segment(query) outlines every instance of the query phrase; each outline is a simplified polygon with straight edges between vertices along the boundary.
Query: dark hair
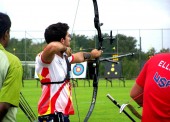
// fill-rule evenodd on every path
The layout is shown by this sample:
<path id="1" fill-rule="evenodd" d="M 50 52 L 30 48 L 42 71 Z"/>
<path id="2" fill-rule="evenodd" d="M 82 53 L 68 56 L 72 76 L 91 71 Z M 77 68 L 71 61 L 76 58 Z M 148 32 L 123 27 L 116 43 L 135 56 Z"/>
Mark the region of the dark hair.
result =
<path id="1" fill-rule="evenodd" d="M 6 31 L 10 29 L 11 25 L 11 21 L 8 15 L 0 12 L 0 38 L 2 38 Z"/>
<path id="2" fill-rule="evenodd" d="M 64 40 L 65 38 L 65 37 L 69 28 L 69 27 L 66 23 L 62 23 L 60 22 L 58 23 L 50 25 L 48 28 L 46 28 L 44 35 L 46 42 L 49 43 L 53 41 L 60 41 L 62 37 Z"/>

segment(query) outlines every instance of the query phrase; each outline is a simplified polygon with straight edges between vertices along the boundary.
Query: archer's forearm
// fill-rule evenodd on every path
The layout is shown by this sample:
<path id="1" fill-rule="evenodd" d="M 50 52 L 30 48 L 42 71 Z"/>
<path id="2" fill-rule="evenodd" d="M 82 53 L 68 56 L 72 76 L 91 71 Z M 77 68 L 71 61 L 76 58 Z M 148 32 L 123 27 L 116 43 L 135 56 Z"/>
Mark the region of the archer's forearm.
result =
<path id="1" fill-rule="evenodd" d="M 49 43 L 43 51 L 42 55 L 42 59 L 46 62 L 51 62 L 53 59 L 55 54 L 59 54 L 60 53 L 61 55 L 61 52 L 65 52 L 67 49 L 67 47 L 66 46 L 59 42 L 53 42 Z"/>
<path id="2" fill-rule="evenodd" d="M 136 99 L 135 101 L 141 108 L 143 105 L 143 99 Z"/>

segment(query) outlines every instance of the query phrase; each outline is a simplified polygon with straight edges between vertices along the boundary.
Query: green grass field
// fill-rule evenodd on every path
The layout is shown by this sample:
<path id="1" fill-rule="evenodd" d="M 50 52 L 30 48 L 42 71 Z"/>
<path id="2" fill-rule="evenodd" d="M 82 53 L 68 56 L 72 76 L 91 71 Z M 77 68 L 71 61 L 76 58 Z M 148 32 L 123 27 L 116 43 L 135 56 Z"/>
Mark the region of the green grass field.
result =
<path id="1" fill-rule="evenodd" d="M 121 80 L 119 84 L 119 80 L 113 80 L 113 84 L 112 88 L 110 82 L 106 88 L 106 80 L 102 79 L 99 82 L 98 92 L 97 96 L 97 100 L 92 114 L 90 117 L 89 122 L 131 122 L 131 120 L 123 113 L 119 114 L 119 108 L 109 100 L 106 96 L 109 93 L 121 106 L 123 103 L 127 103 L 130 99 L 129 95 L 130 91 L 131 88 L 134 83 L 134 80 L 126 80 L 126 87 L 123 87 L 123 82 L 122 84 Z M 73 99 L 75 111 L 75 115 L 71 116 L 70 117 L 71 122 L 79 122 L 80 118 L 80 122 L 84 122 L 83 121 L 88 111 L 90 106 L 93 89 L 92 85 L 92 81 L 91 80 L 90 87 L 88 86 L 88 82 L 83 80 L 79 80 L 78 83 L 78 87 L 75 87 L 71 90 L 73 90 Z M 37 81 L 35 80 L 24 80 L 24 86 L 22 89 L 22 93 L 32 109 L 37 116 L 37 105 L 41 92 L 40 84 L 39 83 L 37 88 Z M 17 122 L 29 122 L 29 121 L 25 115 L 21 110 L 22 109 L 18 109 L 17 120 Z M 138 108 L 138 105 L 133 101 L 129 103 L 132 104 L 141 114 L 141 108 Z M 126 108 L 125 110 L 137 121 L 135 122 L 139 122 L 141 121 L 137 118 Z M 86 84 L 84 87 L 84 82 L 86 82 Z"/>

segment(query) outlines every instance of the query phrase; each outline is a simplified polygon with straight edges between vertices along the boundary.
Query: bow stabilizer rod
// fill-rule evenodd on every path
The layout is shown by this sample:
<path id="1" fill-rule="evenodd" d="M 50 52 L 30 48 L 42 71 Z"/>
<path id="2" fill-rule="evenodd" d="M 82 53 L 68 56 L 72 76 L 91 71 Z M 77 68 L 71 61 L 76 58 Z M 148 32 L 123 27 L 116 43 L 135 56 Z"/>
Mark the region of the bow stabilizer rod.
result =
<path id="1" fill-rule="evenodd" d="M 126 54 L 117 56 L 105 58 L 100 59 L 100 61 L 105 61 L 117 58 L 127 57 L 128 56 L 132 56 L 136 54 L 134 53 L 128 53 Z"/>

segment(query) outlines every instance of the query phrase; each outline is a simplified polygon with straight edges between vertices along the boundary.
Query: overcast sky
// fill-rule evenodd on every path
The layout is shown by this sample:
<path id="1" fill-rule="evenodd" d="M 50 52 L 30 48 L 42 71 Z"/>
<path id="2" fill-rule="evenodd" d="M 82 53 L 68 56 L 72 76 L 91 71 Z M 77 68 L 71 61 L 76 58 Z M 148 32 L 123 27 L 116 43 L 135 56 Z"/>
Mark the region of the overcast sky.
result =
<path id="1" fill-rule="evenodd" d="M 44 32 L 45 29 L 48 25 L 59 22 L 64 22 L 69 24 L 70 28 L 70 32 L 78 30 L 89 30 L 88 33 L 93 33 L 91 36 L 95 34 L 91 31 L 95 30 L 93 21 L 94 17 L 93 3 L 92 0 L 80 0 L 77 13 L 75 24 L 74 21 L 76 10 L 78 4 L 78 0 L 0 0 L 0 11 L 8 14 L 11 18 L 12 22 L 12 26 L 11 31 L 39 31 Z M 100 22 L 104 23 L 101 30 L 132 29 L 165 29 L 170 28 L 170 0 L 97 0 L 99 9 Z M 43 33 L 38 36 L 43 38 Z M 147 44 L 150 46 L 155 46 L 151 44 Z M 73 25 L 74 24 L 74 28 Z"/>

